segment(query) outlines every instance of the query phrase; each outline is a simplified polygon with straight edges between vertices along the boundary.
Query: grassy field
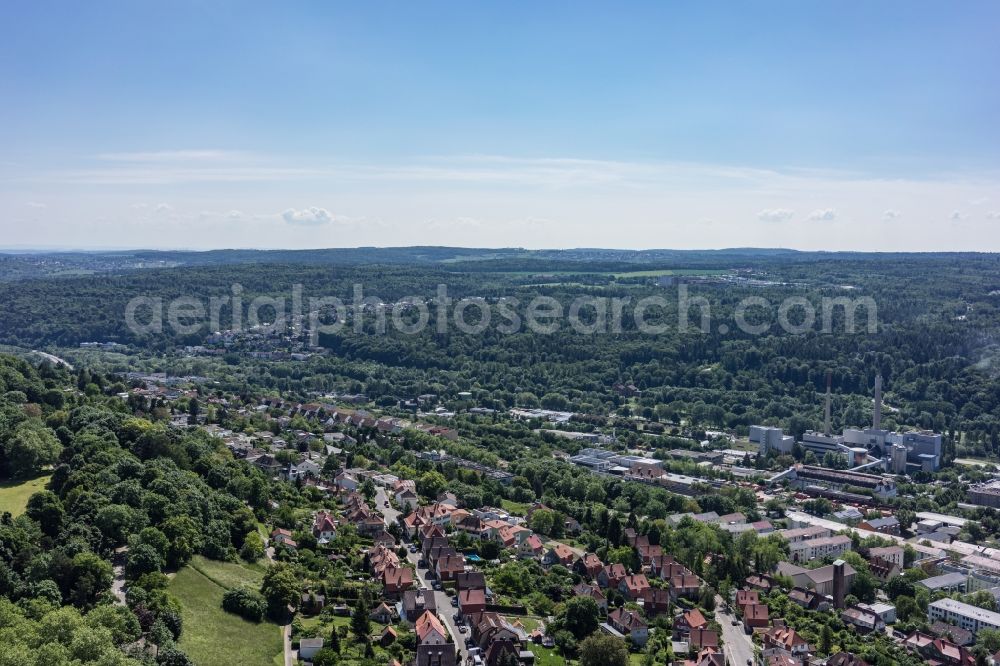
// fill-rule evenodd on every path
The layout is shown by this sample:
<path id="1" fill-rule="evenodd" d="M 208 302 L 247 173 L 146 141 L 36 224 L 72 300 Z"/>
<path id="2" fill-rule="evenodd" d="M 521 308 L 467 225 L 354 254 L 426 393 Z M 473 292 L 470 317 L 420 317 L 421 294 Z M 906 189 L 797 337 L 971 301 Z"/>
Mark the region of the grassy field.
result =
<path id="1" fill-rule="evenodd" d="M 50 478 L 50 474 L 32 480 L 20 482 L 8 482 L 0 483 L 0 513 L 9 512 L 15 517 L 21 515 L 25 510 L 28 500 L 32 494 L 44 489 Z"/>
<path id="2" fill-rule="evenodd" d="M 566 661 L 552 649 L 545 648 L 540 645 L 529 643 L 528 648 L 535 656 L 535 660 L 536 666 L 565 666 Z"/>
<path id="3" fill-rule="evenodd" d="M 530 506 L 529 504 L 516 502 L 506 499 L 501 499 L 501 508 L 514 515 L 525 516 Z"/>
<path id="4" fill-rule="evenodd" d="M 178 598 L 182 605 L 183 631 L 179 645 L 198 665 L 231 664 L 270 666 L 283 663 L 283 649 L 280 627 L 268 622 L 256 624 L 222 610 L 221 603 L 225 589 L 243 583 L 258 586 L 263 575 L 260 567 L 211 561 L 199 556 L 194 558 L 191 564 L 178 572 L 170 582 L 170 592 Z"/>

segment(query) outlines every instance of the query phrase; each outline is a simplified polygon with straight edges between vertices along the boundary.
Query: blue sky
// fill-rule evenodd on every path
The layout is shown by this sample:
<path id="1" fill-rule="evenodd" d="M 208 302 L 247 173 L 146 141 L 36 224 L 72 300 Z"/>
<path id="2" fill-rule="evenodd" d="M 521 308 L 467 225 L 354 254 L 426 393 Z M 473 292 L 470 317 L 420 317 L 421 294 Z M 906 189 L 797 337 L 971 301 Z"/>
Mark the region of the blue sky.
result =
<path id="1" fill-rule="evenodd" d="M 84 247 L 307 247 L 416 244 L 644 247 L 776 246 L 833 249 L 1000 249 L 1000 47 L 996 38 L 1000 7 L 996 2 L 752 3 L 234 3 L 220 2 L 6 3 L 0 18 L 0 245 Z"/>

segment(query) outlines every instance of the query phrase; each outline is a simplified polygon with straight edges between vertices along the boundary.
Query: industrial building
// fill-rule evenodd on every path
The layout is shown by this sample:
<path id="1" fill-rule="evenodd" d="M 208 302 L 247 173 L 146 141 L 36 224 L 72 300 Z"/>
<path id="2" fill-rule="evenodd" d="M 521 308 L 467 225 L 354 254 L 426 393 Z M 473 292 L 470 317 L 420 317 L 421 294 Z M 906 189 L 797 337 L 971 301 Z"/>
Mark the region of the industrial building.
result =
<path id="1" fill-rule="evenodd" d="M 970 486 L 967 495 L 968 502 L 975 505 L 996 508 L 1000 508 L 1000 479 L 995 479 L 990 481 Z"/>
<path id="2" fill-rule="evenodd" d="M 882 375 L 876 377 L 872 427 L 863 429 L 846 428 L 841 435 L 831 434 L 831 405 L 830 379 L 828 374 L 825 409 L 824 430 L 820 432 L 810 430 L 803 433 L 799 443 L 802 448 L 813 453 L 821 460 L 829 453 L 843 457 L 850 467 L 870 466 L 869 458 L 873 453 L 882 458 L 884 469 L 894 474 L 905 474 L 911 471 L 937 471 L 940 467 L 942 451 L 942 434 L 926 431 L 897 432 L 881 429 L 882 396 Z M 791 452 L 795 443 L 793 438 L 784 434 L 779 428 L 758 425 L 750 426 L 750 441 L 759 444 L 761 454 L 772 450 L 783 454 Z M 985 504 L 989 506 L 1000 506 L 1000 495 L 994 504 Z"/>

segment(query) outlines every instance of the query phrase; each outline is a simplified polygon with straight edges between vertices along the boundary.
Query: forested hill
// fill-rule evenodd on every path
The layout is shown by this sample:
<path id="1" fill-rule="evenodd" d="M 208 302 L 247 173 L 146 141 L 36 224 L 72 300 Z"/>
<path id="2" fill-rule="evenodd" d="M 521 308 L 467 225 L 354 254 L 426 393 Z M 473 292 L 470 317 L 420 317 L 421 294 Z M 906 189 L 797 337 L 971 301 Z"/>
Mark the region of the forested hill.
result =
<path id="1" fill-rule="evenodd" d="M 177 267 L 201 267 L 256 263 L 295 265 L 350 266 L 451 265 L 452 270 L 635 270 L 636 266 L 651 268 L 721 267 L 732 268 L 780 260 L 786 263 L 804 263 L 816 261 L 898 261 L 905 257 L 940 259 L 976 257 L 975 253 L 934 253 L 911 255 L 896 253 L 856 253 L 802 252 L 788 249 L 738 248 L 715 250 L 674 250 L 668 249 L 634 250 L 592 248 L 537 250 L 518 248 L 464 248 L 429 246 L 409 247 L 368 247 L 303 250 L 250 250 L 230 249 L 199 251 L 124 250 L 120 251 L 0 253 L 0 282 L 45 277 L 74 277 L 97 274 L 122 274 L 130 271 Z"/>
<path id="2" fill-rule="evenodd" d="M 176 645 L 184 631 L 180 603 L 168 591 L 164 570 L 179 570 L 197 554 L 217 560 L 233 560 L 249 541 L 255 559 L 264 556 L 254 511 L 266 508 L 268 480 L 249 465 L 235 461 L 225 448 L 202 432 L 171 429 L 164 424 L 130 412 L 114 392 L 124 387 L 111 377 L 87 372 L 76 376 L 46 364 L 37 369 L 20 360 L 0 354 L 0 481 L 6 489 L 34 479 L 45 489 L 31 495 L 22 515 L 0 514 L 0 665 L 81 664 L 190 666 L 191 662 Z M 115 550 L 128 545 L 128 556 L 121 576 L 128 580 L 126 604 L 114 595 L 112 558 Z M 140 637 L 160 647 L 155 661 L 133 645 Z"/>

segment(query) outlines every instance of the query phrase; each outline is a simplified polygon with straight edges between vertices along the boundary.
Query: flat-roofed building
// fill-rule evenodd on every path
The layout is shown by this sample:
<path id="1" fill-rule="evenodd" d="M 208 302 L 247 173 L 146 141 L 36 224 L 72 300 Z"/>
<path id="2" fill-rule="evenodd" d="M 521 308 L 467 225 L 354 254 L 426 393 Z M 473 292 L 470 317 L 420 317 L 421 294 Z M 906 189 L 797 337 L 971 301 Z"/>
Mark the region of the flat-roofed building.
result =
<path id="1" fill-rule="evenodd" d="M 930 622 L 941 621 L 960 627 L 975 634 L 982 628 L 1000 630 L 1000 613 L 987 610 L 948 598 L 944 598 L 931 603 L 928 607 L 928 618 Z"/>

